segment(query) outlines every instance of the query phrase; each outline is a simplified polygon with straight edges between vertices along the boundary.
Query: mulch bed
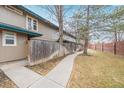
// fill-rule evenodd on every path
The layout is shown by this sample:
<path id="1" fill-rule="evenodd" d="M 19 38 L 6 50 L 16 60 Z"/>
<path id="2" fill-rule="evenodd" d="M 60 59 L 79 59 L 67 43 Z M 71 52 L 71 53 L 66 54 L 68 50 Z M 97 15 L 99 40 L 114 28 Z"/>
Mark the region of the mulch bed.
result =
<path id="1" fill-rule="evenodd" d="M 56 65 L 59 64 L 62 59 L 66 56 L 63 56 L 63 57 L 59 57 L 60 58 L 53 59 L 46 62 L 44 62 L 33 66 L 25 66 L 30 69 L 39 74 L 45 76 L 47 73 L 50 72 Z M 67 56 L 67 55 L 66 55 Z"/>
<path id="2" fill-rule="evenodd" d="M 17 87 L 14 83 L 14 82 L 9 79 L 0 68 L 0 88 L 16 88 Z"/>

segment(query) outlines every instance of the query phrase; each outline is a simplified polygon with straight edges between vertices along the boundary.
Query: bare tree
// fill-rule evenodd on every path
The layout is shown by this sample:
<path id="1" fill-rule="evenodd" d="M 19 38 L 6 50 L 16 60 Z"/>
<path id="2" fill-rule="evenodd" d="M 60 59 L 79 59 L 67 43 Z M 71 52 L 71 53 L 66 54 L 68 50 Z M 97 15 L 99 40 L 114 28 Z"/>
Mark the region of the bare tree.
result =
<path id="1" fill-rule="evenodd" d="M 46 6 L 41 6 L 44 8 L 49 12 L 50 16 L 52 16 L 54 20 L 52 21 L 54 21 L 58 24 L 59 28 L 59 44 L 62 45 L 63 45 L 64 34 L 63 34 L 65 30 L 64 27 L 66 26 L 64 25 L 65 21 L 64 20 L 66 19 L 67 15 L 66 15 L 69 11 L 70 10 L 72 9 L 72 6 L 68 6 L 58 5 L 48 5 Z M 60 45 L 60 47 L 60 52 L 62 49 Z"/>
<path id="2" fill-rule="evenodd" d="M 88 4 L 86 11 L 87 11 L 87 14 L 86 25 L 86 29 L 84 30 L 85 32 L 85 36 L 86 34 L 85 38 L 84 49 L 84 54 L 87 55 L 88 54 L 87 51 L 88 47 L 89 35 L 89 15 L 90 9 L 89 11 L 90 7 Z"/>
<path id="3" fill-rule="evenodd" d="M 63 45 L 63 12 L 64 14 L 63 10 L 63 6 L 61 5 L 55 5 L 54 8 L 55 6 L 56 13 L 56 17 L 58 21 L 59 27 L 59 37 L 60 35 L 59 41 L 60 45 Z"/>
<path id="4" fill-rule="evenodd" d="M 53 16 L 54 21 L 56 21 L 58 23 L 59 27 L 59 44 L 62 45 L 63 45 L 63 20 L 64 14 L 64 10 L 62 5 L 53 5 L 55 6 L 51 5 L 46 5 L 48 6 L 43 6 L 43 8 L 47 10 L 50 14 L 50 16 Z M 54 20 L 54 18 L 55 18 L 55 19 Z"/>

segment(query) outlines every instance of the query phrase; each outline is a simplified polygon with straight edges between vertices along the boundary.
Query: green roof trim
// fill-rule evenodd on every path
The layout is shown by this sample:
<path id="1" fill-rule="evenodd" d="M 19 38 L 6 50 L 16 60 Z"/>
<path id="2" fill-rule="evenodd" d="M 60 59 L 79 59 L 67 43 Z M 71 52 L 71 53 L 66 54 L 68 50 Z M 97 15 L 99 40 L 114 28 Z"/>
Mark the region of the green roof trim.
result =
<path id="1" fill-rule="evenodd" d="M 43 35 L 37 32 L 30 31 L 26 29 L 21 28 L 16 26 L 10 25 L 4 23 L 0 23 L 0 29 L 8 30 L 11 31 L 25 34 L 30 35 L 28 36 L 33 37 L 41 36 Z"/>

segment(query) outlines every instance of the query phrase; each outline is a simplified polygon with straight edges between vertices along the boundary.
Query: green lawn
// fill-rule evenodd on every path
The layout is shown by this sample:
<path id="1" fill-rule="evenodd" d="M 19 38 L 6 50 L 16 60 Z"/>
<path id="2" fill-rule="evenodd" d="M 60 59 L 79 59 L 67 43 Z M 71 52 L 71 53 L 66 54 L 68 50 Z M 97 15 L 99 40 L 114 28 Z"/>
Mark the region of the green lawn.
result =
<path id="1" fill-rule="evenodd" d="M 120 56 L 114 56 L 113 54 L 109 53 L 104 53 L 100 52 L 96 51 L 98 52 L 91 50 L 88 51 L 88 53 L 92 56 L 85 56 L 79 55 L 75 60 L 75 62 L 71 77 L 67 87 L 110 87 L 108 88 L 113 87 L 113 88 L 116 87 L 124 87 L 124 57 Z"/>

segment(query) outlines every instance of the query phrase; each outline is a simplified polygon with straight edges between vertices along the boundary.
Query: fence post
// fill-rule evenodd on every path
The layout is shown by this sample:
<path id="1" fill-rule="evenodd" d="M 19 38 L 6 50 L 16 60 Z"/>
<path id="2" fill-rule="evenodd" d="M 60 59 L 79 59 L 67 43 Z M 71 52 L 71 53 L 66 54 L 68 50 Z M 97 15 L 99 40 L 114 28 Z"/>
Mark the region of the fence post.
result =
<path id="1" fill-rule="evenodd" d="M 95 46 L 95 51 L 96 49 L 96 44 L 94 44 Z"/>
<path id="2" fill-rule="evenodd" d="M 103 47 L 103 53 L 104 51 L 104 44 L 103 42 L 102 49 Z"/>
<path id="3" fill-rule="evenodd" d="M 28 40 L 28 65 L 30 65 L 32 60 L 31 61 L 32 57 L 31 59 L 32 55 L 31 57 L 32 48 L 31 50 L 32 45 L 32 41 L 30 40 Z"/>
<path id="4" fill-rule="evenodd" d="M 102 53 L 103 51 L 103 42 L 102 44 Z"/>
<path id="5" fill-rule="evenodd" d="M 104 43 L 102 43 L 102 52 L 104 52 Z"/>
<path id="6" fill-rule="evenodd" d="M 116 55 L 116 42 L 114 42 L 114 55 Z"/>

